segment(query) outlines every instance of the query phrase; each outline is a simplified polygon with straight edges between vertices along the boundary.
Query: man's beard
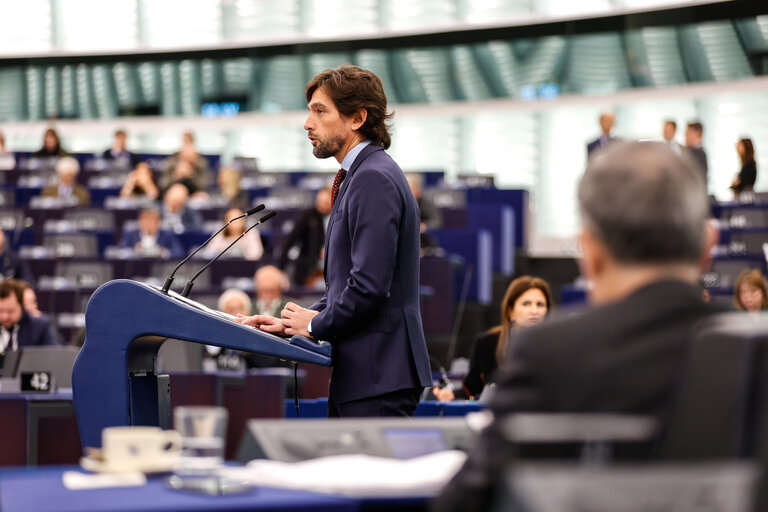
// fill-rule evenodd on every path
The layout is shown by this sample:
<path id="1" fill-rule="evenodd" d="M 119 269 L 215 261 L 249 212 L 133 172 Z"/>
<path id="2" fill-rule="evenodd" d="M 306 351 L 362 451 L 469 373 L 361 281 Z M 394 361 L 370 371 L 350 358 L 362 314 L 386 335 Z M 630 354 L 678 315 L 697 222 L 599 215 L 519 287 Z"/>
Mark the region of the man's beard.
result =
<path id="1" fill-rule="evenodd" d="M 326 139 L 317 138 L 317 145 L 313 149 L 313 155 L 319 159 L 325 159 L 336 155 L 342 148 L 344 141 L 342 137 L 338 136 L 333 136 Z"/>

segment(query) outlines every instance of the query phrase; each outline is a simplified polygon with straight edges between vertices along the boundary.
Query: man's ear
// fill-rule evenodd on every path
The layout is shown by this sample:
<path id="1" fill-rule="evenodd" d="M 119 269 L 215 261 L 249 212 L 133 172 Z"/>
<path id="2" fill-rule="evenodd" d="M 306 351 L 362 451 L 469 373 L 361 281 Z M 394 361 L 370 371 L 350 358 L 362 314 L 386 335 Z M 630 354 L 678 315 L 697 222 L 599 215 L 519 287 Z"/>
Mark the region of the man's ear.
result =
<path id="1" fill-rule="evenodd" d="M 352 114 L 351 119 L 351 128 L 354 130 L 359 130 L 365 123 L 367 119 L 367 110 L 363 108 L 359 108 Z"/>
<path id="2" fill-rule="evenodd" d="M 582 276 L 589 281 L 593 281 L 604 272 L 606 263 L 605 250 L 603 244 L 590 232 L 583 229 L 579 236 L 579 240 L 581 248 L 581 254 L 580 265 Z"/>
<path id="3" fill-rule="evenodd" d="M 712 251 L 719 241 L 719 228 L 716 221 L 713 219 L 708 219 L 705 223 L 705 245 L 701 255 L 700 256 L 699 265 L 702 273 L 709 271 L 712 259 Z"/>

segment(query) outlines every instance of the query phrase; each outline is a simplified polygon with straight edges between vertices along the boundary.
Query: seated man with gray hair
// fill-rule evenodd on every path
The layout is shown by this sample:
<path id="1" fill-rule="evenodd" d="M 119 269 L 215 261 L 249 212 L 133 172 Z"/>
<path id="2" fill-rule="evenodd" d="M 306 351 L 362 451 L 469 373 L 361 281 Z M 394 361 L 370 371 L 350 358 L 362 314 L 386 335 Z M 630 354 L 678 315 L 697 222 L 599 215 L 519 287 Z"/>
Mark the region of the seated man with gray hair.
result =
<path id="1" fill-rule="evenodd" d="M 582 274 L 591 282 L 590 301 L 594 307 L 578 315 L 561 316 L 522 332 L 511 346 L 489 406 L 496 419 L 484 430 L 462 469 L 447 486 L 436 504 L 436 511 L 457 511 L 488 510 L 493 499 L 493 484 L 509 462 L 510 449 L 501 425 L 508 414 L 519 412 L 623 413 L 654 416 L 662 420 L 671 405 L 679 372 L 697 323 L 718 310 L 704 302 L 696 283 L 718 235 L 707 221 L 709 209 L 704 182 L 694 163 L 661 142 L 614 143 L 592 158 L 577 190 L 582 222 L 580 238 Z"/>
<path id="2" fill-rule="evenodd" d="M 59 159 L 56 165 L 56 171 L 58 178 L 57 183 L 44 188 L 41 194 L 44 197 L 57 197 L 68 204 L 88 207 L 91 200 L 89 190 L 75 181 L 80 169 L 78 161 L 72 157 L 66 156 Z"/>

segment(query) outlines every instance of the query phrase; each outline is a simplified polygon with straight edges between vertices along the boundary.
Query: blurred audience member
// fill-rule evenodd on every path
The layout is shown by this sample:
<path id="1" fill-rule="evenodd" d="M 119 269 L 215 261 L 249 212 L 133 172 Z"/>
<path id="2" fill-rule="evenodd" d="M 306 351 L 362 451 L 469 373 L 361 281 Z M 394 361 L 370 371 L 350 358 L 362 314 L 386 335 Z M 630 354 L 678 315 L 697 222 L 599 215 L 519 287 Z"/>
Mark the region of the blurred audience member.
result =
<path id="1" fill-rule="evenodd" d="M 326 224 L 331 211 L 331 191 L 330 186 L 317 191 L 314 207 L 306 209 L 295 223 L 284 244 L 278 262 L 278 266 L 292 276 L 292 282 L 298 285 L 307 285 L 322 267 L 322 253 L 324 246 Z"/>
<path id="2" fill-rule="evenodd" d="M 74 157 L 61 157 L 56 164 L 56 171 L 58 179 L 58 183 L 44 188 L 41 194 L 44 197 L 57 197 L 68 203 L 86 207 L 90 205 L 90 194 L 89 189 L 75 182 L 79 171 L 79 163 Z"/>
<path id="3" fill-rule="evenodd" d="M 138 156 L 132 153 L 127 150 L 127 134 L 125 130 L 119 129 L 114 134 L 114 138 L 112 146 L 103 152 L 102 157 L 103 158 L 112 162 L 115 167 L 126 169 L 133 169 L 138 165 L 139 161 Z"/>
<path id="4" fill-rule="evenodd" d="M 616 139 L 613 137 L 612 132 L 615 122 L 615 114 L 609 110 L 601 113 L 599 120 L 601 131 L 601 135 L 596 139 L 587 145 L 587 156 L 590 157 L 594 151 L 608 145 Z"/>
<path id="5" fill-rule="evenodd" d="M 756 313 L 768 309 L 768 287 L 762 273 L 756 269 L 745 269 L 738 277 L 736 283 L 734 297 L 738 309 L 752 313 Z"/>
<path id="6" fill-rule="evenodd" d="M 430 201 L 425 200 L 422 195 L 421 183 L 420 176 L 408 175 L 407 179 L 412 192 L 417 201 L 420 212 L 420 256 L 434 255 L 442 251 L 437 241 L 433 236 L 428 233 L 428 229 L 439 229 L 442 225 L 442 212 Z"/>
<path id="7" fill-rule="evenodd" d="M 22 289 L 22 304 L 25 311 L 31 316 L 42 320 L 48 323 L 51 327 L 51 332 L 54 337 L 55 344 L 62 344 L 62 338 L 58 330 L 54 327 L 54 323 L 49 315 L 40 311 L 38 304 L 37 296 L 35 291 L 29 283 L 25 281 L 17 280 L 18 284 Z"/>
<path id="8" fill-rule="evenodd" d="M 258 269 L 254 276 L 254 289 L 256 296 L 256 302 L 253 314 L 274 316 L 280 318 L 281 311 L 287 303 L 287 300 L 283 297 L 283 293 L 289 289 L 289 281 L 286 275 L 278 268 L 272 265 L 265 265 Z"/>
<path id="9" fill-rule="evenodd" d="M 431 201 L 425 200 L 422 195 L 421 176 L 408 175 L 407 179 L 412 192 L 417 201 L 420 210 L 421 218 L 421 232 L 431 229 L 438 229 L 442 227 L 443 223 L 442 213 L 438 207 Z"/>
<path id="10" fill-rule="evenodd" d="M 668 119 L 664 121 L 663 130 L 663 138 L 665 142 L 669 145 L 672 150 L 679 154 L 682 153 L 682 148 L 680 144 L 675 140 L 677 125 L 676 121 Z"/>
<path id="11" fill-rule="evenodd" d="M 4 133 L 0 132 L 0 171 L 7 170 L 13 170 L 15 167 L 15 158 L 13 153 L 7 151 L 5 143 Z"/>
<path id="12" fill-rule="evenodd" d="M 226 252 L 223 257 L 238 258 L 255 261 L 260 259 L 263 254 L 263 247 L 260 235 L 257 228 L 253 228 L 241 239 Z M 246 222 L 246 218 L 242 218 L 228 224 L 224 231 L 212 240 L 204 251 L 209 257 L 213 258 L 225 249 L 244 233 L 247 227 Z M 224 215 L 224 221 L 226 222 L 245 213 L 240 208 L 229 208 Z"/>
<path id="13" fill-rule="evenodd" d="M 2 275 L 0 279 L 13 278 L 22 280 L 28 283 L 34 283 L 34 277 L 27 263 L 23 260 L 19 258 L 7 243 L 5 232 L 0 229 L 0 271 Z"/>
<path id="14" fill-rule="evenodd" d="M 741 169 L 737 176 L 733 181 L 730 187 L 733 191 L 735 198 L 738 198 L 744 192 L 753 192 L 756 180 L 757 168 L 754 153 L 754 147 L 751 138 L 742 138 L 736 144 L 736 149 L 741 162 Z"/>
<path id="15" fill-rule="evenodd" d="M 160 212 L 155 208 L 145 208 L 138 215 L 138 229 L 126 231 L 118 246 L 132 249 L 140 256 L 178 259 L 184 257 L 184 249 L 177 237 L 172 231 L 160 228 Z"/>
<path id="16" fill-rule="evenodd" d="M 697 324 L 718 310 L 705 302 L 695 284 L 717 240 L 717 231 L 706 223 L 710 208 L 698 168 L 661 142 L 616 143 L 592 158 L 577 190 L 582 221 L 581 266 L 585 278 L 593 283 L 589 298 L 595 307 L 581 314 L 562 316 L 516 334 L 490 402 L 493 422 L 482 431 L 465 464 L 435 502 L 435 511 L 489 511 L 495 482 L 510 464 L 515 448 L 505 435 L 504 425 L 511 413 L 522 412 L 618 413 L 654 416 L 663 422 L 673 402 L 680 369 Z"/>
<path id="17" fill-rule="evenodd" d="M 69 153 L 62 148 L 61 145 L 59 136 L 55 129 L 50 128 L 45 131 L 43 145 L 40 149 L 33 153 L 32 157 L 42 158 L 67 156 Z"/>
<path id="18" fill-rule="evenodd" d="M 552 307 L 550 288 L 547 282 L 539 278 L 525 275 L 513 280 L 508 287 L 501 305 L 501 324 L 484 333 L 476 340 L 470 363 L 470 367 L 463 384 L 463 393 L 457 393 L 460 398 L 477 399 L 488 384 L 494 382 L 496 370 L 504 361 L 509 347 L 515 336 L 525 329 L 541 322 Z M 446 401 L 453 400 L 456 396 L 450 388 L 442 388 L 434 387 L 433 392 L 437 400 Z"/>
<path id="19" fill-rule="evenodd" d="M 188 188 L 179 183 L 170 186 L 163 197 L 162 223 L 163 227 L 172 231 L 177 234 L 192 230 L 198 230 L 202 228 L 203 221 L 200 212 L 187 207 L 189 196 Z"/>
<path id="20" fill-rule="evenodd" d="M 194 191 L 205 191 L 210 181 L 210 172 L 208 160 L 197 152 L 193 135 L 190 131 L 183 134 L 182 148 L 167 160 L 166 165 L 161 182 L 161 187 L 165 190 L 173 183 L 179 180 L 175 175 L 183 173 L 183 178 L 187 178 L 194 187 Z M 191 166 L 191 172 L 184 168 L 177 169 L 177 163 L 183 161 Z M 188 176 L 185 174 L 189 172 Z"/>
<path id="21" fill-rule="evenodd" d="M 245 211 L 250 203 L 248 191 L 241 189 L 242 172 L 232 167 L 225 166 L 220 168 L 217 177 L 217 182 L 219 189 L 219 194 L 227 200 L 229 206 L 244 209 Z"/>
<path id="22" fill-rule="evenodd" d="M 685 136 L 686 140 L 686 150 L 688 154 L 698 165 L 699 170 L 704 180 L 705 186 L 708 186 L 708 164 L 707 155 L 702 146 L 703 126 L 700 122 L 695 121 L 687 124 Z"/>
<path id="23" fill-rule="evenodd" d="M 220 296 L 218 300 L 218 310 L 233 316 L 237 316 L 239 314 L 246 316 L 251 315 L 252 306 L 252 302 L 249 296 L 241 290 L 233 288 L 231 288 L 224 291 Z"/>
<path id="24" fill-rule="evenodd" d="M 144 197 L 155 200 L 159 197 L 159 190 L 154 180 L 153 173 L 148 163 L 144 162 L 139 162 L 136 166 L 134 170 L 128 173 L 126 180 L 120 192 L 120 197 Z"/>
<path id="25" fill-rule="evenodd" d="M 203 191 L 196 183 L 193 178 L 194 170 L 193 166 L 188 162 L 184 160 L 179 160 L 174 167 L 172 174 L 172 180 L 169 187 L 175 184 L 181 184 L 186 187 L 190 196 L 201 197 L 207 197 L 207 192 Z"/>
<path id="26" fill-rule="evenodd" d="M 282 310 L 288 302 L 282 294 L 289 289 L 289 282 L 287 276 L 275 266 L 267 265 L 258 269 L 254 276 L 255 295 L 256 299 L 252 313 L 255 314 L 275 316 L 279 318 Z M 259 354 L 250 354 L 247 359 L 247 363 L 250 368 L 279 367 L 286 367 L 290 364 L 275 357 Z"/>
<path id="27" fill-rule="evenodd" d="M 204 370 L 208 371 L 206 360 L 214 360 L 214 366 L 209 370 L 220 369 L 238 370 L 245 367 L 246 359 L 250 354 L 244 354 L 239 351 L 211 345 L 206 345 L 204 349 L 204 357 L 203 364 Z M 252 302 L 246 293 L 238 289 L 231 288 L 224 291 L 220 296 L 218 300 L 218 310 L 233 316 L 242 315 L 246 316 L 251 314 Z"/>
<path id="28" fill-rule="evenodd" d="M 8 352 L 18 350 L 21 346 L 59 345 L 59 339 L 54 333 L 49 321 L 31 316 L 23 307 L 23 291 L 24 285 L 15 279 L 6 279 L 0 283 L 0 339 L 0 361 Z"/>

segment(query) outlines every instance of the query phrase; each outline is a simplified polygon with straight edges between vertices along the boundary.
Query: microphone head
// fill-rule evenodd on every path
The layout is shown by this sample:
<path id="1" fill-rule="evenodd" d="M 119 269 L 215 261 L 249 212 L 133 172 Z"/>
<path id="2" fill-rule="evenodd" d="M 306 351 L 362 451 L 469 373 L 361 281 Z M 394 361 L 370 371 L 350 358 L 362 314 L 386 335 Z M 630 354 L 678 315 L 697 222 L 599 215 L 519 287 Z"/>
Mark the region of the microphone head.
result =
<path id="1" fill-rule="evenodd" d="M 266 205 L 262 204 L 260 204 L 250 209 L 246 212 L 246 216 L 249 216 L 254 214 L 264 209 Z"/>
<path id="2" fill-rule="evenodd" d="M 265 222 L 270 219 L 276 215 L 276 210 L 275 212 L 274 210 L 269 212 L 260 218 L 259 221 L 261 223 Z"/>

